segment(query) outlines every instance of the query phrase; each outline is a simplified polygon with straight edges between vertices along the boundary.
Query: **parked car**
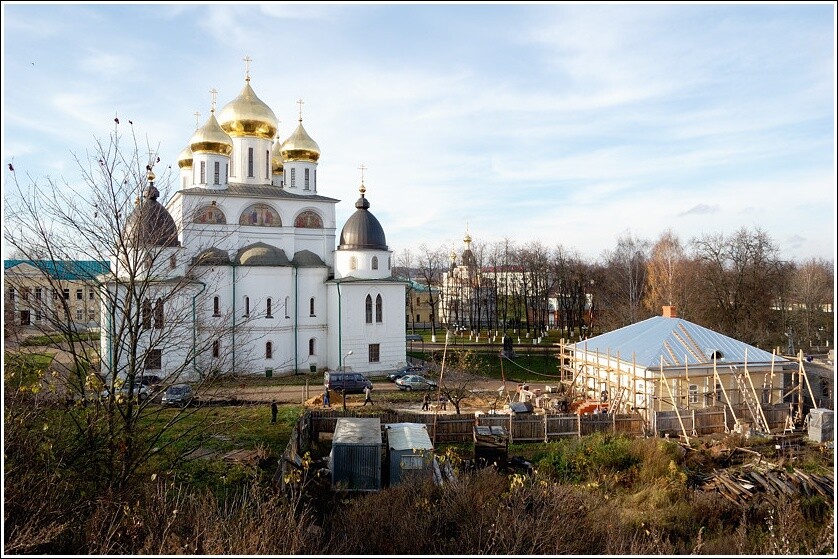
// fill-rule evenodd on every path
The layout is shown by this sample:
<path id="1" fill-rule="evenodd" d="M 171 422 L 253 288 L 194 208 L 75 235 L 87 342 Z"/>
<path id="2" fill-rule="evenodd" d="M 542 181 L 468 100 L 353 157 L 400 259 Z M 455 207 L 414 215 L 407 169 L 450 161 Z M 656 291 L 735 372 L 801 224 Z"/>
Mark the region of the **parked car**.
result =
<path id="1" fill-rule="evenodd" d="M 193 396 L 193 392 L 191 386 L 186 384 L 177 384 L 166 389 L 161 399 L 161 404 L 166 405 L 187 405 Z"/>
<path id="2" fill-rule="evenodd" d="M 363 375 L 359 373 L 349 372 L 341 372 L 329 371 L 324 374 L 324 385 L 328 390 L 343 391 L 347 394 L 358 393 L 363 393 L 366 387 L 373 388 L 372 382 Z"/>
<path id="3" fill-rule="evenodd" d="M 394 372 L 388 375 L 388 379 L 392 382 L 394 382 L 398 379 L 408 375 L 416 375 L 424 372 L 425 368 L 421 366 L 417 365 L 407 365 L 402 367 Z"/>
<path id="4" fill-rule="evenodd" d="M 437 388 L 437 383 L 434 381 L 419 375 L 407 375 L 401 378 L 400 378 L 395 381 L 399 389 L 408 391 L 415 390 L 432 390 Z"/>
<path id="5" fill-rule="evenodd" d="M 145 401 L 150 395 L 150 391 L 148 387 L 137 382 L 134 386 L 132 396 L 139 401 Z M 115 397 L 119 397 L 128 398 L 129 386 L 127 382 L 114 391 Z M 110 393 L 108 389 L 103 389 L 102 394 L 103 398 L 108 398 Z"/>
<path id="6" fill-rule="evenodd" d="M 150 389 L 154 389 L 162 383 L 162 378 L 156 375 L 143 375 L 140 380 L 140 383 Z"/>

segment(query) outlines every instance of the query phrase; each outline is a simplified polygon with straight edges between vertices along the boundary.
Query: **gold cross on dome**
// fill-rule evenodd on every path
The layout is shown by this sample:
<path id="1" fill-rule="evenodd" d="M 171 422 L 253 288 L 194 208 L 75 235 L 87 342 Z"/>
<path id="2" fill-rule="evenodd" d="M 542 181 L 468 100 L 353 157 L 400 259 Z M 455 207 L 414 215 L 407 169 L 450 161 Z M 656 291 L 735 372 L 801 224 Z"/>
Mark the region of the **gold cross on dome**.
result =
<path id="1" fill-rule="evenodd" d="M 242 60 L 245 62 L 246 68 L 246 81 L 250 81 L 249 68 L 250 62 L 252 62 L 252 59 L 248 56 L 250 55 L 246 55 Z"/>
<path id="2" fill-rule="evenodd" d="M 199 121 L 201 114 L 201 113 L 197 111 L 193 114 L 196 118 L 196 130 L 199 126 Z"/>
<path id="3" fill-rule="evenodd" d="M 217 92 L 218 91 L 214 88 L 210 90 L 212 102 L 211 100 L 211 112 L 213 112 L 214 114 L 216 104 Z"/>
<path id="4" fill-rule="evenodd" d="M 297 103 L 299 106 L 299 122 L 302 122 L 302 106 L 304 103 L 304 102 L 301 98 L 299 99 L 298 99 Z"/>
<path id="5" fill-rule="evenodd" d="M 362 163 L 360 167 L 358 168 L 361 172 L 361 182 L 363 185 L 364 179 L 364 173 L 367 168 L 363 163 Z"/>

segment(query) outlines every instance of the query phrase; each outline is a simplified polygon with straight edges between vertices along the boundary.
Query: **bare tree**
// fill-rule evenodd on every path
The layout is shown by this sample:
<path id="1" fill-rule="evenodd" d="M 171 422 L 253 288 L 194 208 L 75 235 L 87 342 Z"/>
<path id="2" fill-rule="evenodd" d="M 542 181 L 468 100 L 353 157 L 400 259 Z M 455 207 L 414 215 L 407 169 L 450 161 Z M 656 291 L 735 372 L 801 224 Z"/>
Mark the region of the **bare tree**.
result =
<path id="1" fill-rule="evenodd" d="M 200 296 L 211 279 L 206 261 L 187 261 L 178 246 L 176 226 L 163 219 L 164 208 L 156 200 L 169 184 L 169 171 L 157 182 L 151 167 L 160 160 L 153 149 L 146 158 L 132 132 L 124 138 L 119 123 L 106 141 L 97 141 L 92 152 L 75 158 L 82 176 L 79 182 L 34 181 L 23 187 L 14 173 L 5 197 L 4 240 L 28 260 L 41 263 L 40 278 L 46 288 L 60 295 L 64 288 L 63 280 L 51 270 L 53 263 L 89 259 L 105 264 L 105 273 L 90 277 L 101 312 L 100 336 L 78 336 L 78 326 L 64 297 L 55 297 L 44 322 L 59 335 L 52 345 L 68 357 L 69 366 L 58 372 L 65 401 L 73 404 L 65 418 L 75 435 L 61 440 L 63 447 L 54 449 L 56 459 L 66 461 L 66 468 L 115 488 L 123 487 L 151 457 L 163 458 L 174 444 L 193 437 L 196 445 L 204 430 L 192 428 L 173 435 L 173 427 L 193 415 L 207 416 L 202 408 L 186 407 L 169 417 L 158 430 L 141 428 L 147 418 L 160 415 L 161 409 L 150 402 L 169 384 L 188 378 L 200 383 L 202 375 L 196 375 L 199 356 L 207 356 L 211 367 L 221 367 L 227 352 L 216 351 L 212 344 L 228 330 L 228 319 L 202 325 L 195 319 L 206 303 Z M 147 393 L 142 379 L 153 372 L 164 377 L 160 387 Z"/>
<path id="2" fill-rule="evenodd" d="M 663 233 L 652 247 L 647 264 L 647 290 L 643 303 L 646 309 L 653 315 L 660 313 L 662 305 L 674 305 L 683 316 L 687 311 L 687 301 L 682 297 L 683 293 L 680 288 L 685 279 L 685 266 L 687 257 L 678 237 L 669 229 Z"/>
<path id="3" fill-rule="evenodd" d="M 634 323 L 641 319 L 641 304 L 646 288 L 646 265 L 649 241 L 633 236 L 630 232 L 626 232 L 618 239 L 616 248 L 612 251 L 606 253 L 604 259 L 608 269 L 607 284 L 602 288 L 610 294 L 610 327 L 619 327 Z"/>
<path id="4" fill-rule="evenodd" d="M 830 326 L 832 313 L 826 311 L 831 307 L 834 300 L 834 267 L 825 260 L 812 258 L 799 265 L 791 278 L 791 287 L 790 299 L 792 303 L 792 319 L 799 336 L 808 341 L 810 345 L 821 346 L 821 341 L 830 339 L 832 334 Z"/>
<path id="5" fill-rule="evenodd" d="M 758 228 L 751 230 L 742 228 L 729 236 L 721 234 L 703 235 L 693 240 L 691 244 L 697 260 L 701 266 L 702 287 L 708 303 L 702 313 L 703 322 L 733 337 L 755 343 L 771 343 L 771 311 L 778 298 L 782 275 L 777 246 L 767 233 Z"/>
<path id="6" fill-rule="evenodd" d="M 451 351 L 448 356 L 444 376 L 440 385 L 439 392 L 447 398 L 455 407 L 456 414 L 460 414 L 462 402 L 472 394 L 471 389 L 475 379 L 480 376 L 481 364 L 474 351 Z"/>
<path id="7" fill-rule="evenodd" d="M 445 255 L 443 250 L 439 248 L 431 249 L 424 242 L 419 248 L 418 263 L 418 275 L 429 288 L 427 293 L 428 301 L 431 311 L 432 341 L 436 341 L 437 317 L 439 298 L 438 294 L 433 291 L 432 286 L 440 284 L 445 261 Z"/>

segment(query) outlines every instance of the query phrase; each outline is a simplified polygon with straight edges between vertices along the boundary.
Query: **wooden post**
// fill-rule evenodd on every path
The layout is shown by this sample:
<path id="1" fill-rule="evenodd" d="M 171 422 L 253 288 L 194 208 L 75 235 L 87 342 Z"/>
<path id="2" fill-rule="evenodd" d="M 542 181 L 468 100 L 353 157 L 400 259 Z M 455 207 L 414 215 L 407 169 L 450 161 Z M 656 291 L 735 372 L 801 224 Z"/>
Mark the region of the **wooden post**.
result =
<path id="1" fill-rule="evenodd" d="M 513 433 L 513 421 L 514 413 L 510 412 L 509 419 L 509 441 L 510 443 L 514 442 Z"/>
<path id="2" fill-rule="evenodd" d="M 663 357 L 661 354 L 660 359 L 660 376 L 662 380 L 663 384 L 665 384 L 668 392 L 672 401 L 673 408 L 676 412 L 677 417 L 687 444 L 689 444 L 689 437 L 687 434 L 680 412 L 676 403 L 675 398 L 668 383 L 663 371 Z"/>
<path id="3" fill-rule="evenodd" d="M 802 349 L 799 353 L 799 360 L 800 374 L 806 382 L 806 383 L 810 397 L 812 400 L 813 407 L 817 407 L 817 402 L 813 394 L 812 388 L 805 371 L 803 364 L 803 354 Z M 802 417 L 802 410 L 801 415 Z"/>
<path id="4" fill-rule="evenodd" d="M 578 414 L 577 412 L 577 430 L 578 438 L 581 438 L 581 414 Z"/>
<path id="5" fill-rule="evenodd" d="M 544 415 L 544 442 L 547 443 L 548 441 L 548 415 L 546 412 Z"/>

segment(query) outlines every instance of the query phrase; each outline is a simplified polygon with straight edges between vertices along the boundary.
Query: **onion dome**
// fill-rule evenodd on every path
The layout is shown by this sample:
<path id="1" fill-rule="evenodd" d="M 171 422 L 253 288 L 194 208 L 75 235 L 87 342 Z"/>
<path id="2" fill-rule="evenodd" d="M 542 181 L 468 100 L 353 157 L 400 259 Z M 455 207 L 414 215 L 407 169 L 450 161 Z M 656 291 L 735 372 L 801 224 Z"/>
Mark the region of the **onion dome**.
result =
<path id="1" fill-rule="evenodd" d="M 289 266 L 290 262 L 282 249 L 267 244 L 262 242 L 258 242 L 242 248 L 238 251 L 235 259 L 236 265 L 253 266 Z"/>
<path id="2" fill-rule="evenodd" d="M 364 194 L 366 190 L 362 182 L 360 189 L 361 196 L 355 203 L 356 210 L 348 219 L 341 232 L 339 249 L 363 249 L 388 250 L 384 231 L 377 218 L 368 211 L 370 205 Z"/>
<path id="3" fill-rule="evenodd" d="M 278 138 L 274 143 L 271 154 L 272 170 L 272 175 L 279 175 L 283 174 L 284 166 L 284 159 L 281 153 L 282 143 Z"/>
<path id="4" fill-rule="evenodd" d="M 189 146 L 193 154 L 200 153 L 208 153 L 229 156 L 233 149 L 233 145 L 229 135 L 220 127 L 213 111 L 207 122 L 193 134 L 190 140 Z"/>
<path id="5" fill-rule="evenodd" d="M 281 154 L 285 161 L 300 161 L 317 162 L 320 156 L 320 149 L 318 145 L 307 133 L 302 124 L 301 118 L 298 126 L 289 138 L 285 140 L 281 147 Z"/>
<path id="6" fill-rule="evenodd" d="M 193 158 L 193 152 L 188 144 L 180 153 L 177 160 L 179 168 L 192 168 Z"/>
<path id="7" fill-rule="evenodd" d="M 248 76 L 244 88 L 238 96 L 222 108 L 218 118 L 221 128 L 232 137 L 256 137 L 271 140 L 276 136 L 278 121 L 272 109 L 257 97 L 250 85 Z"/>
<path id="8" fill-rule="evenodd" d="M 170 247 L 179 246 L 177 227 L 174 220 L 165 207 L 158 202 L 159 190 L 153 185 L 154 175 L 150 170 L 148 174 L 149 185 L 144 194 L 144 200 L 138 204 L 134 210 L 127 218 L 125 229 L 128 242 L 137 245 L 148 245 Z"/>

